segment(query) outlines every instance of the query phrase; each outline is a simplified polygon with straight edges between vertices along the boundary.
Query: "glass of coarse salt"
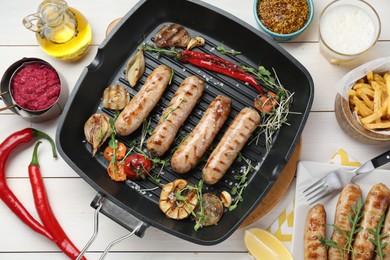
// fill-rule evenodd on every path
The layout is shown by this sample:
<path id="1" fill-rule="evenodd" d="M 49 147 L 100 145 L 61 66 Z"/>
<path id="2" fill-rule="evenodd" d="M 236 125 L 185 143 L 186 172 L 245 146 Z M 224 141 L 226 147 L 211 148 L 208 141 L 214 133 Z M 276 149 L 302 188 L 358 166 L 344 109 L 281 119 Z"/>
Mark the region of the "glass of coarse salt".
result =
<path id="1" fill-rule="evenodd" d="M 320 51 L 325 58 L 332 64 L 337 64 L 350 61 L 362 54 L 375 45 L 379 37 L 381 29 L 380 19 L 374 8 L 366 2 L 361 0 L 336 0 L 327 5 L 321 14 L 319 25 L 319 39 Z"/>

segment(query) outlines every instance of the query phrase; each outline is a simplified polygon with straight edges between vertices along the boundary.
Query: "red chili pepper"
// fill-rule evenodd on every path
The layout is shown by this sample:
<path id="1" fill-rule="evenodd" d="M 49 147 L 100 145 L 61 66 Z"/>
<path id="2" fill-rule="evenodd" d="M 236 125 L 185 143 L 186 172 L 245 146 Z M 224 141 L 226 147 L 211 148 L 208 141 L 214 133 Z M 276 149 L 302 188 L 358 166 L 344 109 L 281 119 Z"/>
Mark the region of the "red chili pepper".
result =
<path id="1" fill-rule="evenodd" d="M 178 54 L 178 58 L 183 62 L 186 62 L 202 68 L 216 72 L 239 80 L 246 82 L 254 87 L 262 94 L 266 94 L 262 87 L 258 84 L 254 76 L 248 73 L 242 68 L 231 62 L 216 56 L 204 53 L 188 50 L 183 50 Z"/>
<path id="2" fill-rule="evenodd" d="M 36 138 L 42 138 L 46 139 L 51 143 L 54 157 L 57 157 L 57 155 L 54 142 L 48 135 L 42 132 L 35 129 L 30 128 L 26 128 L 12 134 L 3 141 L 0 145 L 0 198 L 22 221 L 35 231 L 43 235 L 53 241 L 53 236 L 49 233 L 45 227 L 35 220 L 10 189 L 6 181 L 6 173 L 5 171 L 7 160 L 12 151 L 18 146 L 25 143 L 28 143 Z"/>
<path id="3" fill-rule="evenodd" d="M 80 252 L 70 239 L 68 237 L 62 228 L 55 216 L 51 208 L 47 195 L 40 169 L 37 152 L 40 141 L 35 145 L 31 162 L 28 168 L 30 180 L 32 188 L 34 198 L 35 206 L 37 210 L 39 216 L 43 224 L 46 228 L 53 236 L 55 242 L 60 249 L 67 255 L 72 259 L 76 259 L 80 253 Z M 86 259 L 84 256 L 82 259 Z"/>

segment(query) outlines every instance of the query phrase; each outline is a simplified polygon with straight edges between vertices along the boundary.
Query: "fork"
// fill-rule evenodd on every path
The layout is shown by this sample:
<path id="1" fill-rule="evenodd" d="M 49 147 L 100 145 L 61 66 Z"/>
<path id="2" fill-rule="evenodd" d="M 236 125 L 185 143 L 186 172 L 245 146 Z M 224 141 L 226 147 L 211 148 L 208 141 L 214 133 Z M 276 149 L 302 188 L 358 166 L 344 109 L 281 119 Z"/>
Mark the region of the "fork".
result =
<path id="1" fill-rule="evenodd" d="M 389 162 L 390 162 L 390 150 L 366 162 L 358 168 L 351 170 L 347 170 L 343 168 L 338 169 L 331 172 L 313 183 L 304 190 L 303 194 L 307 201 L 311 205 L 326 197 L 330 194 L 334 192 L 341 191 L 345 185 L 353 181 L 356 176 L 366 173 L 368 173 L 381 166 Z"/>

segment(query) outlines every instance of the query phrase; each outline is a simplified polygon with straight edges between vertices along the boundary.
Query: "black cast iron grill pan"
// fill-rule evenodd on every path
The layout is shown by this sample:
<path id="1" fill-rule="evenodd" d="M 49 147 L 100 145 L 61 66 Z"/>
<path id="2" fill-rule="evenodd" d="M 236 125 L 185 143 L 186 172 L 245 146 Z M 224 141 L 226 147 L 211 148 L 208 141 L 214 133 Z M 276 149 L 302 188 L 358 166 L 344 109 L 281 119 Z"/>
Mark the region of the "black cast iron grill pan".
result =
<path id="1" fill-rule="evenodd" d="M 313 101 L 313 82 L 310 75 L 304 67 L 274 42 L 242 21 L 212 6 L 196 1 L 170 0 L 145 0 L 138 3 L 121 21 L 101 45 L 95 58 L 89 66 L 85 68 L 72 92 L 59 123 L 56 140 L 59 152 L 66 162 L 99 193 L 91 206 L 96 207 L 96 200 L 102 197 L 111 205 L 102 212 L 131 231 L 139 221 L 145 223 L 137 235 L 142 236 L 146 228 L 150 225 L 169 233 L 197 244 L 210 245 L 217 244 L 228 238 L 259 203 L 271 188 L 290 157 L 302 132 Z M 106 173 L 108 163 L 100 152 L 92 158 L 90 145 L 86 142 L 83 131 L 84 123 L 94 113 L 105 113 L 113 117 L 113 111 L 102 109 L 101 98 L 104 89 L 110 85 L 117 84 L 126 86 L 132 96 L 139 90 L 152 70 L 161 64 L 169 65 L 175 72 L 172 84 L 167 89 L 157 106 L 150 115 L 151 128 L 154 129 L 163 110 L 184 78 L 190 75 L 196 75 L 204 79 L 206 83 L 204 94 L 180 130 L 174 146 L 178 145 L 180 136 L 184 136 L 194 128 L 209 104 L 219 94 L 232 97 L 232 111 L 227 121 L 214 142 L 215 146 L 235 116 L 245 106 L 252 106 L 254 97 L 258 94 L 253 88 L 239 81 L 183 63 L 167 56 L 158 57 L 151 53 L 146 53 L 146 71 L 135 88 L 130 88 L 125 78 L 126 63 L 142 42 L 153 43 L 156 32 L 166 23 L 177 23 L 182 25 L 188 30 L 192 37 L 201 36 L 206 39 L 206 46 L 196 50 L 222 56 L 214 48 L 222 44 L 227 48 L 241 51 L 243 55 L 222 57 L 237 63 L 253 67 L 262 65 L 277 72 L 279 79 L 289 91 L 296 93 L 294 99 L 288 119 L 289 126 L 283 126 L 276 135 L 271 150 L 267 152 L 262 138 L 258 144 L 252 143 L 245 146 L 241 153 L 243 157 L 250 160 L 252 165 L 257 166 L 257 170 L 249 175 L 247 188 L 243 192 L 244 199 L 234 211 L 225 213 L 218 225 L 194 231 L 194 222 L 189 219 L 180 221 L 169 219 L 159 210 L 158 203 L 161 187 L 148 191 L 143 190 L 156 188 L 156 184 L 150 180 L 118 182 L 112 181 Z M 246 163 L 236 161 L 221 181 L 212 187 L 206 186 L 204 190 L 218 194 L 223 190 L 230 191 L 237 181 L 234 177 Z M 184 178 L 195 185 L 201 178 L 201 172 L 205 161 L 201 161 L 191 172 L 184 175 L 175 174 L 170 168 L 165 168 L 160 176 L 162 185 L 179 178 Z M 127 144 L 134 140 L 140 140 L 141 128 L 126 138 L 117 136 L 119 140 Z M 172 154 L 168 152 L 162 159 L 168 160 Z M 120 212 L 117 216 L 111 211 Z M 156 168 L 154 174 L 161 169 Z"/>

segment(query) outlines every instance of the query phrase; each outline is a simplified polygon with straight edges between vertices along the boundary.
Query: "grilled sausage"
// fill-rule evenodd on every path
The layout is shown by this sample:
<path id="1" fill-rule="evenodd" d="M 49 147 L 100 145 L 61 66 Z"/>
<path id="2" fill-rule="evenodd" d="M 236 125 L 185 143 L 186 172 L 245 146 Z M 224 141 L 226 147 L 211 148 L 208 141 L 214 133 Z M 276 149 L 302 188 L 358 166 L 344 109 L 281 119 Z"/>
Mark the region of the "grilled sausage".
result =
<path id="1" fill-rule="evenodd" d="M 379 223 L 381 217 L 386 211 L 390 201 L 390 190 L 384 184 L 380 183 L 373 186 L 369 192 L 366 199 L 363 210 L 362 217 L 360 224 L 362 230 L 358 232 L 355 238 L 353 249 L 352 259 L 372 259 L 374 254 L 375 246 L 369 239 L 373 239 L 374 235 L 369 232 L 369 230 L 375 230 Z"/>
<path id="2" fill-rule="evenodd" d="M 126 106 L 120 114 L 115 122 L 115 126 L 116 132 L 120 135 L 125 136 L 130 134 L 136 130 L 143 122 L 143 121 L 149 114 L 156 105 L 161 97 L 167 86 L 169 82 L 171 74 L 171 69 L 164 65 L 160 65 L 148 76 L 144 84 L 140 90 Z"/>
<path id="3" fill-rule="evenodd" d="M 164 25 L 157 33 L 155 38 L 155 42 L 157 46 L 161 48 L 168 47 L 187 47 L 188 44 L 190 40 L 190 36 L 188 32 L 183 26 L 176 24 L 170 24 L 168 25 Z"/>
<path id="4" fill-rule="evenodd" d="M 247 107 L 247 108 L 242 109 L 233 121 L 218 144 L 209 157 L 202 171 L 202 177 L 205 183 L 210 185 L 214 184 L 220 180 L 229 168 L 251 135 L 260 123 L 260 117 L 256 110 Z"/>
<path id="5" fill-rule="evenodd" d="M 388 260 L 390 259 L 390 237 L 388 234 L 390 234 L 390 210 L 388 210 L 384 221 L 384 225 L 381 233 L 383 234 L 387 234 L 381 239 L 382 244 L 387 243 L 387 245 L 382 249 L 383 255 L 383 259 Z M 376 258 L 378 260 L 381 258 L 377 255 Z"/>
<path id="6" fill-rule="evenodd" d="M 326 237 L 326 212 L 324 206 L 321 204 L 317 204 L 310 209 L 307 215 L 305 224 L 304 235 L 304 259 L 306 260 L 311 259 L 316 260 L 327 259 L 326 245 L 321 245 L 321 242 L 319 240 L 320 237 Z"/>
<path id="7" fill-rule="evenodd" d="M 217 96 L 214 100 L 208 107 L 204 114 L 196 126 L 186 139 L 181 144 L 171 158 L 171 166 L 174 171 L 178 173 L 185 173 L 192 169 L 199 161 L 209 148 L 217 134 L 231 112 L 231 99 L 225 96 Z"/>
<path id="8" fill-rule="evenodd" d="M 362 198 L 362 193 L 361 189 L 358 184 L 348 183 L 344 188 L 340 194 L 338 200 L 335 213 L 334 224 L 347 234 L 352 228 L 348 216 L 353 218 L 354 215 L 350 205 L 356 205 L 357 201 Z M 328 251 L 328 259 L 332 260 L 341 259 L 349 259 L 350 257 L 349 252 L 345 250 L 346 251 L 341 252 L 338 248 L 330 247 Z M 338 230 L 334 228 L 331 240 L 335 241 L 340 248 L 345 248 L 347 241 L 343 234 Z"/>
<path id="9" fill-rule="evenodd" d="M 199 99 L 202 96 L 204 88 L 204 81 L 196 76 L 191 76 L 186 78 L 178 88 L 168 106 L 163 113 L 156 128 L 147 143 L 147 149 L 157 156 L 163 155 L 169 148 L 172 144 L 179 129 L 191 112 Z"/>

